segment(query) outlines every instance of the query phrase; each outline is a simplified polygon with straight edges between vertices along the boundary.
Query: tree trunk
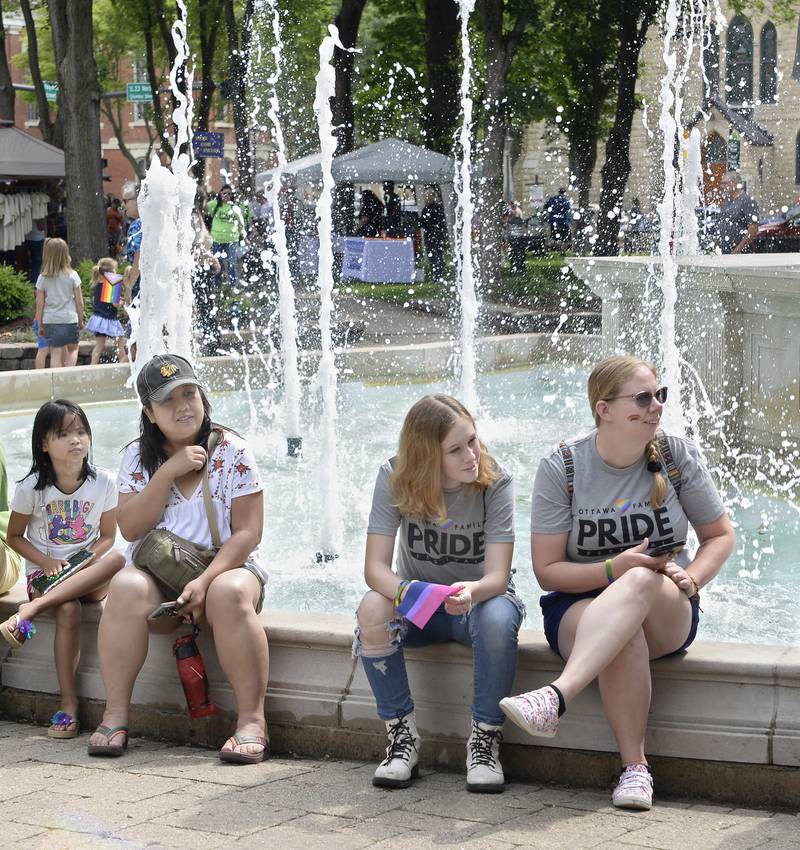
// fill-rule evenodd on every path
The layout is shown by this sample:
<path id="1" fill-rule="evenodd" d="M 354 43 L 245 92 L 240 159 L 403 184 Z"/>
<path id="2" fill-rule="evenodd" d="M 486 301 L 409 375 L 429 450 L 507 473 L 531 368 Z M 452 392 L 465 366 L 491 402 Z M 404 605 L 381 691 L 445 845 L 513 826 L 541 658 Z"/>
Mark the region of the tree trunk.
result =
<path id="1" fill-rule="evenodd" d="M 159 90 L 161 80 L 157 73 L 155 63 L 155 49 L 153 35 L 153 28 L 157 11 L 151 7 L 151 0 L 147 0 L 146 5 L 144 34 L 145 48 L 145 56 L 148 79 L 151 89 L 151 98 L 153 122 L 155 126 L 160 147 L 171 157 L 173 152 L 172 146 L 169 140 L 165 125 Z"/>
<path id="2" fill-rule="evenodd" d="M 354 107 L 352 93 L 352 85 L 354 65 L 354 54 L 336 47 L 332 61 L 336 73 L 335 86 L 335 95 L 331 104 L 333 131 L 337 141 L 336 156 L 351 152 L 354 148 L 355 127 L 354 122 Z M 344 47 L 351 48 L 356 46 L 361 17 L 367 0 L 342 0 L 340 9 L 333 22 L 338 30 L 340 40 Z M 353 232 L 355 217 L 355 195 L 353 183 L 348 182 L 337 184 L 334 195 L 333 224 L 335 232 L 343 234 Z"/>
<path id="3" fill-rule="evenodd" d="M 47 99 L 40 70 L 38 51 L 38 39 L 33 16 L 29 0 L 21 0 L 20 4 L 26 26 L 28 61 L 33 86 L 35 91 L 39 116 L 39 128 L 43 138 L 48 143 L 63 149 L 63 132 L 60 111 L 56 116 L 55 122 L 51 120 L 50 111 L 50 105 Z"/>
<path id="4" fill-rule="evenodd" d="M 589 206 L 593 174 L 597 159 L 597 146 L 599 134 L 599 112 L 586 110 L 571 123 L 569 136 L 570 146 L 575 172 L 575 184 L 578 194 L 578 209 L 585 211 Z"/>
<path id="5" fill-rule="evenodd" d="M 93 49 L 92 0 L 48 0 L 52 35 L 57 66 L 64 139 L 67 222 L 71 255 L 76 262 L 88 258 L 96 259 L 107 253 L 106 221 L 103 201 L 99 110 L 100 90 Z"/>
<path id="6" fill-rule="evenodd" d="M 246 0 L 241 22 L 237 25 L 233 0 L 225 0 L 225 8 L 229 50 L 228 67 L 233 109 L 234 129 L 236 140 L 238 189 L 246 199 L 252 197 L 255 178 L 253 164 L 254 154 L 249 126 L 249 117 L 246 79 L 252 33 L 254 0 Z M 238 37 L 241 30 L 241 43 Z"/>
<path id="7" fill-rule="evenodd" d="M 458 68 L 459 54 L 458 46 L 460 29 L 456 3 L 437 0 L 425 0 L 426 42 L 426 59 L 428 102 L 421 119 L 427 146 L 444 154 L 451 154 L 453 149 L 453 137 L 459 114 L 459 72 Z"/>
<path id="8" fill-rule="evenodd" d="M 210 115 L 216 84 L 213 78 L 213 63 L 222 7 L 222 0 L 200 0 L 199 5 L 201 80 L 201 87 L 197 115 L 197 130 L 208 131 Z M 201 158 L 196 160 L 194 167 L 194 174 L 199 184 L 205 177 L 206 160 Z"/>
<path id="9" fill-rule="evenodd" d="M 506 79 L 523 31 L 534 14 L 533 2 L 519 14 L 512 30 L 506 35 L 503 30 L 505 0 L 478 0 L 477 6 L 483 30 L 485 59 L 483 116 L 485 124 L 481 153 L 483 172 L 479 202 L 481 223 L 480 246 L 481 278 L 484 285 L 491 284 L 499 279 L 502 260 L 502 237 L 500 220 L 503 204 L 503 159 L 506 125 L 503 103 Z"/>
<path id="10" fill-rule="evenodd" d="M 606 158 L 602 171 L 602 184 L 597 230 L 598 239 L 593 252 L 601 256 L 616 256 L 619 252 L 618 238 L 620 217 L 626 185 L 630 172 L 630 140 L 633 117 L 636 109 L 635 91 L 640 51 L 645 41 L 648 29 L 655 16 L 657 3 L 652 3 L 650 8 L 645 8 L 641 17 L 629 12 L 620 16 L 620 45 L 617 66 L 617 102 L 614 122 L 606 146 Z"/>
<path id="11" fill-rule="evenodd" d="M 6 48 L 6 37 L 3 18 L 2 0 L 0 0 L 0 121 L 8 121 L 14 124 L 15 102 L 15 91 L 13 86 Z"/>

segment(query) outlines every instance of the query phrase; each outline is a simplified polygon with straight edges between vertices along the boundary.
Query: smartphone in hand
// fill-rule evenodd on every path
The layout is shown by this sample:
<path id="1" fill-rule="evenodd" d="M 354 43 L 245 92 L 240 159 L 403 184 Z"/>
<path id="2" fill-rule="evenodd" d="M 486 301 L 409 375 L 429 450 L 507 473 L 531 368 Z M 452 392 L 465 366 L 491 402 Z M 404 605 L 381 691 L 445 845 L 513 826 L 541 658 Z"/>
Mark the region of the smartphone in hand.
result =
<path id="1" fill-rule="evenodd" d="M 171 601 L 160 604 L 147 618 L 150 621 L 168 617 L 176 617 L 180 616 L 179 607 L 177 601 Z"/>
<path id="2" fill-rule="evenodd" d="M 686 540 L 682 541 L 678 541 L 665 545 L 659 546 L 655 548 L 647 550 L 646 554 L 652 557 L 656 557 L 672 553 L 676 553 L 682 549 L 686 544 Z"/>

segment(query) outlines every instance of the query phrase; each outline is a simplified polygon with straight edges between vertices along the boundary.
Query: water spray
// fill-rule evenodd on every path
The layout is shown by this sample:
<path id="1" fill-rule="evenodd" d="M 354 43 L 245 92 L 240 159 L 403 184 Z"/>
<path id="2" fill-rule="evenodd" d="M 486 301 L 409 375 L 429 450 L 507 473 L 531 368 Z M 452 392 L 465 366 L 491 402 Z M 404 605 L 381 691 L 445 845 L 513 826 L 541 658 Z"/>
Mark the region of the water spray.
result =
<path id="1" fill-rule="evenodd" d="M 154 355 L 170 352 L 192 359 L 192 320 L 194 300 L 191 282 L 194 262 L 192 250 L 195 234 L 191 218 L 197 185 L 189 172 L 191 164 L 191 128 L 193 111 L 192 92 L 193 73 L 185 70 L 188 57 L 186 34 L 187 10 L 183 0 L 176 0 L 180 15 L 171 30 L 176 53 L 169 79 L 176 105 L 172 115 L 176 130 L 175 154 L 170 169 L 163 166 L 155 153 L 141 186 L 138 203 L 142 224 L 140 301 L 135 316 L 135 334 L 130 341 L 137 346 L 137 359 L 130 362 L 134 381 L 141 366 Z M 178 74 L 182 68 L 185 92 L 178 83 Z"/>
<path id="2" fill-rule="evenodd" d="M 337 144 L 332 128 L 332 116 L 330 100 L 335 94 L 335 71 L 332 60 L 335 48 L 345 49 L 340 41 L 337 28 L 331 24 L 319 48 L 320 65 L 316 80 L 314 111 L 317 118 L 321 154 L 322 190 L 316 204 L 319 243 L 318 280 L 321 301 L 319 319 L 322 351 L 318 374 L 323 399 L 320 481 L 323 504 L 319 533 L 320 549 L 317 553 L 317 562 L 333 560 L 340 545 L 341 535 L 337 481 L 337 448 L 336 431 L 337 409 L 337 376 L 332 335 L 333 291 L 332 202 L 334 183 L 332 172 L 332 163 Z"/>
<path id="3" fill-rule="evenodd" d="M 473 413 L 477 410 L 475 341 L 478 307 L 472 252 L 472 221 L 474 213 L 471 179 L 472 142 L 471 138 L 473 102 L 470 93 L 472 62 L 468 27 L 470 14 L 474 11 L 475 0 L 455 0 L 458 4 L 461 23 L 461 40 L 463 64 L 460 88 L 460 100 L 463 117 L 459 138 L 461 154 L 460 162 L 456 162 L 454 188 L 457 201 L 456 222 L 460 245 L 460 252 L 456 252 L 456 266 L 461 305 L 461 338 L 460 359 L 461 373 L 460 388 L 461 402 Z"/>

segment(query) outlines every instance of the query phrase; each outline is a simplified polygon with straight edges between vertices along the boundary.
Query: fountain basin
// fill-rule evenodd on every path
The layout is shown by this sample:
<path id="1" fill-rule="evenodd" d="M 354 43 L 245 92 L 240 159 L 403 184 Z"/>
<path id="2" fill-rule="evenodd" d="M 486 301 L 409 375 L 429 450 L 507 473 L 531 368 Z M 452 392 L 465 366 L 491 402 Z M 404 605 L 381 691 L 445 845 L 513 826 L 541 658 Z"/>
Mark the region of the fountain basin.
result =
<path id="1" fill-rule="evenodd" d="M 751 807 L 761 805 L 796 807 L 800 783 L 800 647 L 732 645 L 698 641 L 686 656 L 653 663 L 653 699 L 648 726 L 647 751 L 652 760 L 660 794 L 734 800 Z M 386 740 L 360 661 L 351 657 L 352 617 L 265 610 L 261 618 L 270 641 L 271 666 L 266 706 L 271 739 L 276 751 L 376 760 L 382 755 Z M 615 745 L 603 713 L 597 689 L 593 684 L 572 704 L 555 739 L 531 739 L 511 724 L 506 724 L 503 757 L 507 772 L 515 778 L 607 787 L 618 769 Z M 462 771 L 472 684 L 471 652 L 457 644 L 406 652 L 419 726 L 424 738 L 423 763 Z M 171 651 L 172 636 L 153 636 L 147 660 L 134 690 L 132 720 L 133 733 L 216 747 L 233 729 L 231 717 L 189 722 Z M 56 707 L 57 686 L 51 651 L 54 623 L 45 616 L 37 622 L 39 633 L 23 649 L 10 653 L 1 666 L 0 710 L 3 716 L 45 722 Z M 95 642 L 101 605 L 85 605 L 81 637 L 82 655 L 78 678 L 85 727 L 99 721 L 104 692 Z M 562 665 L 538 631 L 522 630 L 516 691 L 536 688 L 552 680 Z M 233 694 L 221 674 L 210 642 L 203 636 L 200 641 L 215 703 L 230 713 L 234 710 Z M 0 600 L 0 617 L 5 619 L 22 599 L 21 587 Z"/>
<path id="2" fill-rule="evenodd" d="M 676 257 L 678 302 L 676 310 L 676 342 L 687 362 L 698 372 L 717 411 L 733 411 L 731 435 L 743 449 L 768 448 L 780 452 L 786 439 L 800 432 L 800 264 L 800 254 L 772 254 Z M 573 270 L 602 300 L 602 342 L 604 355 L 630 350 L 642 354 L 658 350 L 658 309 L 648 306 L 658 291 L 661 257 L 620 257 L 572 258 L 568 261 Z"/>
<path id="3" fill-rule="evenodd" d="M 330 611 L 352 611 L 364 589 L 360 565 L 371 484 L 343 482 L 342 501 L 349 506 L 350 546 L 333 565 L 313 565 L 313 539 L 308 540 L 308 561 L 285 569 L 290 555 L 272 542 L 313 527 L 314 509 L 289 510 L 285 499 L 271 510 L 271 499 L 295 491 L 308 495 L 301 466 L 286 458 L 281 438 L 249 425 L 241 406 L 244 358 L 216 359 L 203 365 L 219 417 L 250 436 L 256 451 L 282 456 L 280 463 L 262 465 L 267 489 L 267 528 L 264 553 L 273 577 L 267 590 L 267 604 L 296 610 L 266 610 L 261 619 L 270 638 L 272 662 L 266 702 L 276 749 L 376 760 L 386 743 L 361 666 L 351 657 L 352 615 Z M 661 792 L 770 804 L 796 805 L 800 784 L 800 642 L 791 634 L 764 646 L 703 639 L 705 625 L 742 619 L 742 605 L 732 606 L 729 616 L 720 617 L 725 598 L 712 588 L 705 596 L 700 638 L 686 656 L 654 663 L 654 693 L 648 740 Z M 578 369 L 540 373 L 520 369 L 556 356 L 551 335 L 528 335 L 479 341 L 479 361 L 486 366 L 512 365 L 519 368 L 479 380 L 486 439 L 503 462 L 517 468 L 518 507 L 517 580 L 530 615 L 521 635 L 517 690 L 534 688 L 551 681 L 562 662 L 549 651 L 537 623 L 537 590 L 530 575 L 525 508 L 536 461 L 547 446 L 587 425 L 583 359 L 596 360 L 598 337 L 561 338 L 558 345 L 583 365 Z M 343 441 L 348 476 L 362 463 L 371 477 L 396 440 L 400 421 L 411 400 L 433 388 L 407 385 L 410 376 L 450 374 L 451 345 L 442 344 L 351 350 L 342 355 L 342 365 L 352 380 L 340 386 L 340 427 L 346 429 L 367 409 L 367 432 Z M 607 787 L 618 769 L 614 745 L 594 686 L 572 705 L 557 739 L 528 739 L 510 727 L 503 757 L 510 774 L 517 777 Z M 422 758 L 429 764 L 462 769 L 472 683 L 471 654 L 461 646 L 446 646 L 408 652 L 420 726 L 428 742 Z M 230 718 L 188 723 L 168 637 L 154 636 L 148 658 L 134 694 L 134 728 L 141 733 L 214 745 L 231 730 Z M 53 623 L 43 617 L 37 639 L 2 661 L 0 704 L 5 715 L 46 720 L 55 708 L 56 684 L 52 659 Z M 27 410 L 52 393 L 85 401 L 119 398 L 124 369 L 110 366 L 31 374 Z M 88 411 L 95 428 L 97 462 L 113 469 L 121 445 L 135 434 L 135 406 L 102 406 Z M 96 630 L 101 606 L 87 606 L 82 631 L 82 658 L 78 681 L 88 727 L 98 719 L 103 692 L 96 649 Z M 29 436 L 30 416 L 0 418 L 13 478 L 19 478 Z M 205 640 L 203 647 L 215 701 L 230 711 L 233 697 L 221 674 L 211 646 Z M 797 595 L 769 593 L 767 614 L 793 624 L 792 612 L 775 609 L 781 596 L 791 608 Z M 745 640 L 765 640 L 765 615 L 746 587 L 741 602 L 756 613 L 761 636 L 749 632 Z M 9 616 L 22 597 L 21 585 L 0 601 L 0 617 Z M 254 389 L 267 377 L 259 361 L 249 358 L 248 375 Z M 317 612 L 298 611 L 285 595 L 288 587 L 299 589 L 301 606 L 318 605 Z M 385 381 L 389 374 L 405 386 L 368 387 L 369 380 Z M 276 517 L 290 524 L 290 535 L 272 528 Z M 513 416 L 528 409 L 533 417 L 527 423 Z M 502 388 L 490 398 L 487 380 Z M 734 571 L 721 584 L 735 581 Z M 313 452 L 314 439 L 303 442 Z M 304 461 L 313 472 L 312 456 Z"/>

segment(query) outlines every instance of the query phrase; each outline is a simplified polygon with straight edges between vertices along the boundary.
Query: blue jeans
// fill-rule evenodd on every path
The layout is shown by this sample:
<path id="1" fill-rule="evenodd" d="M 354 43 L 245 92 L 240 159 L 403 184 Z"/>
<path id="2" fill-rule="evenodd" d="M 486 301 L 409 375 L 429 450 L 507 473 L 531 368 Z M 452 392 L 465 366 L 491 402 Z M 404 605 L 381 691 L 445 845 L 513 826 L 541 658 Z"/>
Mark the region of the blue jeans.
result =
<path id="1" fill-rule="evenodd" d="M 420 647 L 452 641 L 473 647 L 474 677 L 472 715 L 476 721 L 491 725 L 501 725 L 506 718 L 499 708 L 499 701 L 510 694 L 516 672 L 518 635 L 524 614 L 524 605 L 510 592 L 476 604 L 468 615 L 449 615 L 441 606 L 422 630 L 403 618 L 391 621 L 387 625 L 395 651 L 383 657 L 362 657 L 363 666 L 375 698 L 379 717 L 384 720 L 394 720 L 414 710 L 402 647 Z M 360 654 L 358 631 L 354 652 Z"/>

